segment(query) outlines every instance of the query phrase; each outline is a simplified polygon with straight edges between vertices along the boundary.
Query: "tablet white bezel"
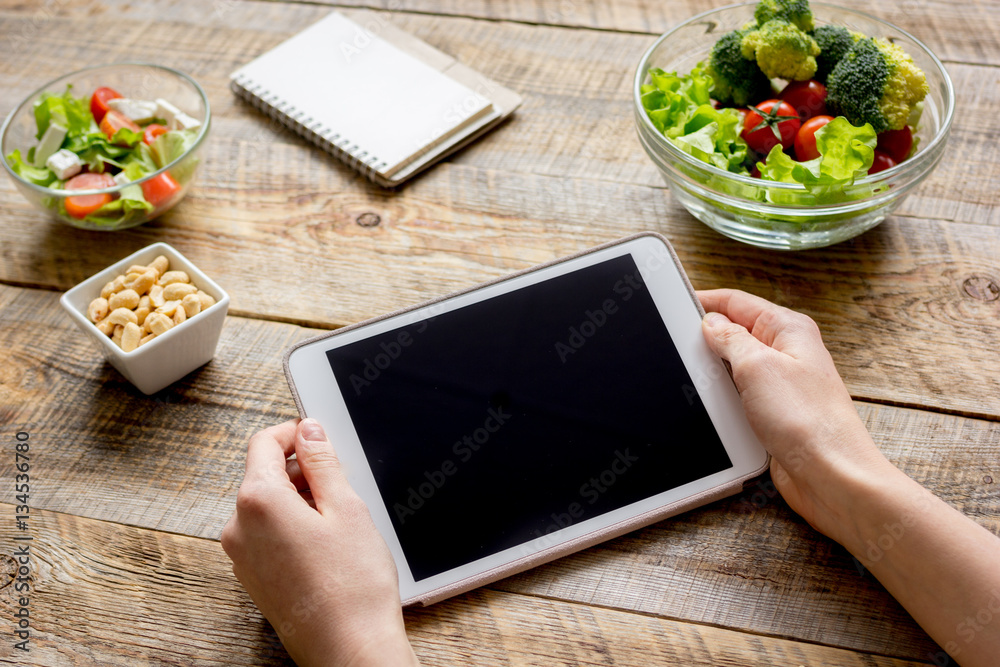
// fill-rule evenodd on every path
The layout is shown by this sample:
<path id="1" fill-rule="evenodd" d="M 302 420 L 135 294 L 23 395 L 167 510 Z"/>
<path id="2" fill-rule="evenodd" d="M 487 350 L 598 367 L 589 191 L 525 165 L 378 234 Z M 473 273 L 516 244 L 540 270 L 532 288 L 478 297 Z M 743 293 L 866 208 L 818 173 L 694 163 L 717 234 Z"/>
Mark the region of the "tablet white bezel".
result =
<path id="1" fill-rule="evenodd" d="M 368 507 L 377 528 L 384 537 L 398 568 L 401 600 L 411 600 L 550 549 L 663 507 L 726 485 L 761 471 L 767 462 L 767 454 L 754 435 L 746 419 L 738 393 L 722 361 L 706 346 L 701 329 L 701 314 L 686 281 L 664 239 L 656 235 L 642 235 L 402 312 L 300 344 L 290 352 L 285 363 L 290 383 L 294 385 L 302 414 L 320 420 L 334 444 L 349 482 Z M 732 462 L 733 467 L 607 513 L 563 528 L 541 537 L 422 580 L 414 580 L 337 383 L 326 356 L 325 351 L 428 318 L 626 254 L 631 254 L 688 372 Z"/>

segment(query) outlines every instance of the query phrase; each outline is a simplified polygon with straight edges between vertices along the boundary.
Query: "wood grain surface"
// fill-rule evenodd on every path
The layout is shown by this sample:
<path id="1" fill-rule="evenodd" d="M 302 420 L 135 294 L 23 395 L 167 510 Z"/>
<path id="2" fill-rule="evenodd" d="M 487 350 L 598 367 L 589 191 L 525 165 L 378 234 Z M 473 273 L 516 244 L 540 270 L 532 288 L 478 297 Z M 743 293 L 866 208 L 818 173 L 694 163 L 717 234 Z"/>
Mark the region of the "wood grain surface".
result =
<path id="1" fill-rule="evenodd" d="M 0 665 L 290 665 L 279 641 L 233 577 L 216 538 L 232 511 L 250 433 L 296 415 L 279 363 L 288 346 L 323 329 L 341 326 L 639 231 L 659 231 L 672 240 L 696 288 L 739 287 L 814 316 L 876 443 L 903 470 L 991 531 L 1000 535 L 1000 245 L 1000 176 L 992 140 L 1000 134 L 1000 3 L 911 0 L 897 3 L 842 0 L 914 33 L 941 57 L 955 83 L 958 111 L 943 161 L 887 222 L 857 239 L 827 249 L 791 254 L 755 249 L 721 237 L 691 217 L 671 196 L 635 138 L 630 97 L 635 64 L 660 32 L 728 0 L 357 0 L 299 3 L 238 0 L 0 0 L 0 116 L 43 83 L 78 67 L 109 62 L 152 61 L 182 69 L 204 85 L 213 107 L 213 125 L 198 180 L 185 202 L 159 220 L 127 232 L 105 234 L 60 227 L 29 206 L 8 178 L 0 178 L 0 419 L 3 434 L 26 429 L 32 437 L 33 625 L 35 651 L 27 662 L 0 640 Z M 786 507 L 765 478 L 746 492 L 432 607 L 406 611 L 408 633 L 423 664 L 805 665 L 917 665 L 940 661 L 940 649 L 848 552 L 813 531 Z M 513 120 L 395 192 L 379 189 L 236 99 L 228 89 L 229 73 L 326 14 L 332 5 L 357 18 L 366 7 L 526 97 Z M 146 398 L 107 364 L 58 307 L 58 293 L 156 240 L 176 246 L 231 293 L 232 305 L 214 361 L 165 390 Z M 12 456 L 0 458 L 0 616 L 11 612 L 12 491 Z"/>
<path id="2" fill-rule="evenodd" d="M 234 506 L 248 436 L 257 430 L 296 415 L 279 363 L 289 345 L 318 331 L 287 324 L 230 316 L 213 362 L 152 397 L 143 396 L 113 369 L 61 311 L 54 292 L 0 286 L 0 347 L 13 351 L 0 374 L 0 387 L 10 399 L 0 420 L 9 429 L 31 432 L 38 485 L 31 498 L 37 508 L 150 529 L 217 539 Z M 772 635 L 910 659 L 938 650 L 891 597 L 842 549 L 814 532 L 785 506 L 765 480 L 742 495 L 631 534 L 496 585 L 503 590 Z M 884 406 L 859 403 L 861 414 L 880 447 L 898 466 L 960 510 L 1000 535 L 1000 467 L 1000 423 Z M 0 459 L 0 479 L 11 479 L 13 461 Z M 0 485 L 0 502 L 13 502 L 13 489 Z"/>
<path id="3" fill-rule="evenodd" d="M 0 663 L 43 667 L 165 665 L 292 665 L 272 630 L 232 574 L 228 560 L 217 542 L 44 511 L 32 513 L 31 654 L 17 654 L 8 641 L 0 642 Z M 806 665 L 813 667 L 903 667 L 927 663 L 877 655 L 616 610 L 483 589 L 428 608 L 406 611 L 407 631 L 422 665 L 620 665 L 679 664 L 710 667 L 741 664 Z M 0 611 L 5 618 L 16 610 L 10 533 L 5 522 L 0 530 Z M 0 504 L 2 516 L 13 514 L 13 506 Z"/>
<path id="4" fill-rule="evenodd" d="M 449 15 L 523 22 L 532 24 L 590 28 L 594 30 L 659 34 L 699 13 L 734 3 L 724 0 L 685 0 L 670 2 L 655 0 L 627 0 L 623 2 L 605 2 L 601 0 L 515 0 L 504 2 L 485 0 L 350 0 L 345 2 L 320 0 L 325 4 L 341 7 L 354 6 L 386 10 L 396 13 L 408 12 Z M 1000 7 L 987 0 L 953 3 L 936 0 L 907 0 L 900 2 L 874 3 L 863 0 L 842 0 L 832 4 L 871 14 L 892 23 L 917 36 L 943 59 L 996 65 L 995 52 L 987 40 L 1000 32 Z"/>
<path id="5" fill-rule="evenodd" d="M 255 221 L 241 223 L 242 232 L 207 212 L 249 209 L 248 199 L 219 200 L 190 216 L 183 211 L 132 231 L 107 235 L 39 224 L 33 249 L 10 254 L 30 272 L 14 282 L 33 285 L 41 275 L 64 276 L 65 288 L 151 242 L 164 241 L 173 244 L 231 293 L 233 313 L 326 327 L 361 320 L 645 229 L 662 232 L 672 240 L 695 287 L 738 287 L 814 316 L 852 393 L 858 398 L 942 409 L 972 416 L 1000 415 L 1000 358 L 993 352 L 1000 333 L 1000 303 L 992 286 L 1000 285 L 996 231 L 993 227 L 896 217 L 857 239 L 827 249 L 795 254 L 762 251 L 722 238 L 689 217 L 667 196 L 650 197 L 641 187 L 527 175 L 489 174 L 493 188 L 479 189 L 484 173 L 459 166 L 439 165 L 437 177 L 414 185 L 400 200 L 383 194 L 363 198 L 353 189 L 319 196 L 314 206 L 327 211 L 290 216 L 283 194 L 256 200 L 252 210 Z M 362 227 L 356 220 L 370 212 L 382 219 L 377 227 Z M 19 245 L 10 227 L 0 229 L 0 235 Z"/>
<path id="6" fill-rule="evenodd" d="M 390 12 L 391 19 L 526 95 L 525 105 L 512 122 L 395 194 L 378 189 L 236 100 L 225 86 L 228 72 L 328 11 L 322 7 L 265 3 L 216 3 L 212 12 L 194 12 L 190 0 L 151 7 L 140 2 L 99 11 L 90 3 L 68 3 L 41 22 L 24 9 L 0 11 L 6 34 L 33 29 L 37 38 L 24 48 L 33 67 L 0 66 L 0 83 L 11 92 L 7 106 L 43 80 L 64 72 L 66 60 L 100 61 L 170 56 L 169 63 L 192 73 L 208 90 L 216 115 L 202 176 L 189 198 L 175 212 L 137 230 L 109 235 L 57 227 L 31 208 L 6 179 L 0 186 L 0 282 L 65 289 L 150 241 L 165 240 L 177 246 L 232 293 L 234 313 L 323 327 L 340 326 L 638 231 L 660 230 L 675 242 L 696 287 L 737 286 L 809 313 L 817 319 L 856 398 L 941 409 L 972 416 L 1000 416 L 1000 361 L 991 349 L 1000 325 L 1000 235 L 996 230 L 1000 175 L 983 134 L 1000 134 L 998 68 L 950 64 L 963 110 L 942 165 L 886 224 L 852 242 L 808 253 L 784 254 L 747 247 L 706 229 L 672 200 L 634 138 L 628 105 L 629 69 L 650 40 L 643 35 Z M 84 16 L 98 33 L 129 27 L 132 48 L 102 47 L 67 27 Z"/>

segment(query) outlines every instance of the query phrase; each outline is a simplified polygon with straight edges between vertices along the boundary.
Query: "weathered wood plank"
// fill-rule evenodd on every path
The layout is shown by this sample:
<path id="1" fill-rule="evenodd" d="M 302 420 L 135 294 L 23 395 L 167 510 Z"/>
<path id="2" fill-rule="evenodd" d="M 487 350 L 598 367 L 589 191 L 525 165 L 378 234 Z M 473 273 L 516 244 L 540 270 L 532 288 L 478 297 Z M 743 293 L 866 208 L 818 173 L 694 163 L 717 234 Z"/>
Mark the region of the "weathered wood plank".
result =
<path id="1" fill-rule="evenodd" d="M 295 415 L 280 369 L 280 356 L 290 344 L 311 332 L 291 325 L 238 318 L 228 319 L 216 358 L 209 365 L 153 397 L 144 397 L 95 355 L 96 351 L 59 310 L 54 293 L 0 286 L 0 347 L 11 351 L 0 369 L 0 387 L 5 398 L 0 419 L 6 432 L 30 432 L 38 484 L 31 497 L 37 508 L 201 537 L 217 538 L 232 509 L 243 466 L 245 441 L 252 432 Z M 916 660 L 933 648 L 926 636 L 871 577 L 862 577 L 847 553 L 811 530 L 763 488 L 637 532 L 501 584 L 506 589 L 811 641 Z M 859 407 L 873 435 L 892 460 L 965 513 L 1000 534 L 1000 488 L 989 480 L 1000 479 L 1000 423 L 861 403 Z M 0 459 L 0 479 L 10 479 L 12 462 Z M 12 502 L 13 490 L 0 485 L 0 502 Z"/>
<path id="2" fill-rule="evenodd" d="M 697 14 L 732 3 L 727 0 L 618 0 L 611 2 L 596 0 L 511 0 L 499 3 L 488 0 L 320 0 L 316 2 L 345 11 L 357 8 L 379 9 L 397 21 L 410 14 L 421 14 L 519 22 L 548 26 L 592 29 L 607 32 L 628 32 L 658 35 Z M 861 0 L 840 0 L 834 4 L 868 13 L 895 24 L 920 38 L 944 60 L 996 65 L 996 37 L 1000 29 L 1000 11 L 996 4 L 984 0 L 962 3 L 949 3 L 942 0 L 928 0 L 875 4 Z M 165 7 L 159 11 L 122 0 L 95 2 L 91 0 L 67 0 L 59 3 L 37 2 L 25 7 L 41 19 L 68 11 L 91 14 L 106 13 L 176 17 L 180 12 L 172 11 L 172 2 L 156 3 Z M 243 9 L 245 0 L 216 0 L 198 14 L 200 20 L 222 20 Z"/>
<path id="3" fill-rule="evenodd" d="M 165 62 L 190 72 L 209 89 L 217 119 L 203 177 L 192 198 L 160 223 L 116 236 L 76 232 L 49 224 L 29 210 L 6 179 L 0 186 L 0 280 L 65 288 L 153 239 L 173 242 L 233 291 L 235 312 L 327 326 L 342 324 L 641 229 L 658 229 L 673 238 L 698 287 L 737 284 L 817 317 L 855 396 L 997 416 L 996 301 L 1000 177 L 984 138 L 999 133 L 996 3 L 946 5 L 937 1 L 865 8 L 904 25 L 951 61 L 962 111 L 946 160 L 893 221 L 853 243 L 797 257 L 763 252 L 718 239 L 672 204 L 632 136 L 628 99 L 630 69 L 652 37 L 420 15 L 406 12 L 448 13 L 655 33 L 712 4 L 627 2 L 465 3 L 391 0 L 391 20 L 528 96 L 516 120 L 395 195 L 378 191 L 294 137 L 277 133 L 224 89 L 227 72 L 326 13 L 327 8 L 224 0 L 149 4 L 68 2 L 0 6 L 0 40 L 15 56 L 0 62 L 1 114 L 35 86 L 77 64 L 140 59 Z M 869 576 L 861 576 L 845 553 L 810 531 L 763 488 L 499 584 L 530 596 L 482 591 L 407 617 L 424 663 L 565 663 L 802 664 L 901 664 L 890 659 L 758 636 L 763 633 L 924 661 L 937 649 Z M 144 527 L 214 537 L 231 510 L 248 433 L 294 414 L 277 362 L 283 349 L 310 332 L 289 325 L 230 318 L 215 362 L 153 398 L 142 397 L 101 360 L 58 312 L 54 294 L 0 287 L 0 343 L 11 352 L 0 367 L 0 423 L 28 429 L 47 454 L 39 506 Z M 40 664 L 284 664 L 283 652 L 229 574 L 225 559 L 214 543 L 41 512 L 49 570 L 51 650 Z M 998 533 L 997 424 L 862 404 L 861 413 L 889 456 L 969 515 Z M 198 635 L 191 620 L 217 619 L 222 606 L 224 633 Z M 359 227 L 354 221 L 368 211 L 381 217 L 378 227 Z M 750 634 L 688 624 L 689 620 L 747 630 Z"/>
<path id="4" fill-rule="evenodd" d="M 148 243 L 164 240 L 176 246 L 231 293 L 233 312 L 329 327 L 356 321 L 642 230 L 661 231 L 673 241 L 696 287 L 737 286 L 815 316 L 855 397 L 940 408 L 971 415 L 1000 415 L 1000 363 L 991 343 L 1000 336 L 1000 238 L 995 227 L 895 217 L 859 239 L 815 252 L 788 254 L 759 250 L 722 238 L 693 219 L 663 191 L 598 181 L 491 172 L 458 165 L 439 165 L 433 177 L 418 181 L 401 194 L 387 194 L 327 168 L 318 152 L 289 144 L 268 146 L 262 158 L 300 165 L 302 170 L 271 182 L 264 174 L 239 174 L 234 188 L 204 188 L 180 209 L 149 225 L 115 235 L 73 230 L 7 211 L 0 232 L 0 280 L 66 289 Z M 378 215 L 379 225 L 365 228 L 356 221 L 366 212 Z"/>
<path id="5" fill-rule="evenodd" d="M 301 162 L 305 143 L 290 135 L 278 136 L 257 111 L 237 101 L 227 87 L 228 73 L 325 14 L 327 7 L 219 0 L 207 14 L 195 0 L 177 0 L 152 9 L 140 3 L 96 10 L 87 4 L 62 6 L 40 22 L 26 11 L 0 13 L 0 34 L 19 36 L 17 61 L 0 62 L 0 85 L 9 93 L 0 103 L 1 114 L 40 84 L 67 72 L 66 62 L 86 64 L 135 59 L 163 62 L 192 74 L 207 89 L 215 114 L 212 141 L 195 199 L 212 187 L 233 188 L 244 177 L 262 179 L 278 191 L 283 184 L 310 182 L 314 170 L 334 170 L 339 189 L 354 189 L 351 171 L 332 161 Z M 457 163 L 493 170 L 597 179 L 663 187 L 661 179 L 634 137 L 630 88 L 634 65 L 653 39 L 649 36 L 389 12 L 381 15 L 525 95 L 525 102 L 512 121 L 451 160 Z M 1000 135 L 1000 120 L 993 111 L 1000 102 L 1000 68 L 949 64 L 957 88 L 959 113 L 945 158 L 934 173 L 901 208 L 901 215 L 1000 225 L 1000 177 L 985 137 Z M 0 184 L 0 212 L 19 217 L 28 210 L 10 183 Z M 262 159 L 275 141 L 292 145 L 286 159 L 278 162 Z M 81 21 L 88 23 L 88 32 L 71 29 Z M 130 35 L 127 50 L 118 37 L 124 32 Z M 420 180 L 439 178 L 438 168 Z M 29 214 L 32 225 L 43 217 Z"/>
<path id="6" fill-rule="evenodd" d="M 51 293 L 0 288 L 0 344 L 6 352 L 0 370 L 3 398 L 0 422 L 7 428 L 30 433 L 33 451 L 40 455 L 34 467 L 39 483 L 32 496 L 37 506 L 118 522 L 200 536 L 217 538 L 232 506 L 241 479 L 248 436 L 265 426 L 296 416 L 280 365 L 281 351 L 307 334 L 297 327 L 229 317 L 214 361 L 152 397 L 145 397 L 103 360 L 95 346 L 79 336 Z M 0 490 L 0 497 L 10 499 L 13 487 Z M 13 461 L 2 461 L 2 469 L 11 473 Z"/>
<path id="7" fill-rule="evenodd" d="M 275 635 L 231 573 L 228 560 L 216 542 L 41 511 L 32 514 L 30 615 L 31 623 L 30 654 L 19 654 L 8 637 L 0 650 L 0 663 L 40 666 L 93 665 L 291 665 Z M 427 609 L 407 610 L 406 621 L 411 641 L 423 665 L 488 664 L 631 665 L 666 664 L 704 665 L 807 664 L 811 666 L 904 667 L 924 663 L 606 609 L 481 589 Z M 12 573 L 13 537 L 6 522 L 0 534 L 0 608 L 7 620 L 16 609 Z M 4 516 L 13 514 L 14 506 L 0 504 Z"/>
<path id="8" fill-rule="evenodd" d="M 660 34 L 697 14 L 732 3 L 727 0 L 630 0 L 611 2 L 596 0 L 527 0 L 497 3 L 486 0 L 350 0 L 320 0 L 323 4 L 366 7 L 394 12 L 418 12 L 526 22 L 535 24 L 590 28 L 603 31 L 621 31 Z M 861 0 L 840 0 L 830 3 L 871 14 L 896 25 L 917 36 L 943 59 L 997 65 L 995 46 L 1000 27 L 1000 7 L 984 0 L 959 4 L 928 0 L 875 4 Z"/>

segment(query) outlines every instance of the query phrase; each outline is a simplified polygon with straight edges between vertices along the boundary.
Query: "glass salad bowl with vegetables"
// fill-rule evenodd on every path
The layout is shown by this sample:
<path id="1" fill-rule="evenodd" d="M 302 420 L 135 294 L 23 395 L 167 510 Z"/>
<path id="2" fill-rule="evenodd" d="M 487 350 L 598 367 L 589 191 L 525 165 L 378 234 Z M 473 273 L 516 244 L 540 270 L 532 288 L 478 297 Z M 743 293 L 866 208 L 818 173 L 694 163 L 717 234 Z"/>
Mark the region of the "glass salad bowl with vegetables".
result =
<path id="1" fill-rule="evenodd" d="M 641 58 L 634 79 L 634 116 L 641 144 L 660 171 L 675 198 L 697 218 L 722 234 L 756 246 L 792 250 L 827 246 L 856 236 L 881 223 L 938 164 L 950 131 L 955 103 L 953 84 L 939 59 L 915 37 L 888 23 L 867 14 L 808 0 L 762 0 L 713 10 L 694 17 L 661 36 Z"/>
<path id="2" fill-rule="evenodd" d="M 198 154 L 210 127 L 210 106 L 204 91 L 194 80 L 177 70 L 152 64 L 122 64 L 92 67 L 58 78 L 36 91 L 9 114 L 0 130 L 0 159 L 23 195 L 38 208 L 75 227 L 110 231 L 134 227 L 157 217 L 183 200 L 201 163 Z"/>

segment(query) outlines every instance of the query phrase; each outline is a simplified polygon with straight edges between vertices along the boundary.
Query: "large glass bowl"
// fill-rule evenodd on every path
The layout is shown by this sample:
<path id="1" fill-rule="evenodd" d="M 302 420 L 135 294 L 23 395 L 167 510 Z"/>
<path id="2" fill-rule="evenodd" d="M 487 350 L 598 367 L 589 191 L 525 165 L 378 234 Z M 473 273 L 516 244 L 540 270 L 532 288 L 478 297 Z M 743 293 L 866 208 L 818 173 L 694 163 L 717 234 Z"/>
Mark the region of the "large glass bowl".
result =
<path id="1" fill-rule="evenodd" d="M 930 89 L 917 133 L 918 147 L 913 156 L 894 167 L 857 181 L 853 189 L 856 193 L 875 191 L 862 199 L 818 206 L 802 185 L 765 181 L 720 170 L 680 150 L 662 135 L 651 122 L 640 100 L 640 85 L 649 82 L 648 72 L 651 67 L 687 74 L 699 61 L 707 61 L 712 47 L 720 37 L 752 20 L 756 2 L 727 6 L 695 16 L 661 36 L 644 54 L 637 67 L 633 89 L 634 116 L 641 144 L 660 171 L 672 193 L 695 217 L 724 235 L 756 246 L 792 250 L 827 246 L 856 236 L 879 224 L 898 207 L 907 194 L 928 176 L 941 158 L 950 130 L 956 101 L 952 83 L 940 60 L 921 42 L 900 28 L 864 13 L 817 2 L 811 3 L 816 25 L 837 24 L 869 36 L 886 38 L 906 50 L 926 75 Z"/>
<path id="2" fill-rule="evenodd" d="M 211 117 L 209 102 L 202 87 L 183 72 L 153 64 L 131 63 L 90 67 L 64 76 L 46 84 L 31 94 L 7 116 L 0 131 L 0 160 L 20 192 L 39 209 L 60 221 L 78 228 L 112 231 L 140 225 L 164 213 L 184 198 L 194 179 L 200 163 L 199 152 L 209 131 Z M 22 155 L 38 143 L 36 138 L 37 128 L 33 112 L 33 104 L 45 92 L 64 94 L 67 84 L 72 85 L 73 95 L 89 96 L 96 88 L 104 86 L 112 88 L 128 98 L 154 100 L 161 97 L 201 122 L 200 132 L 190 148 L 183 154 L 159 170 L 131 183 L 99 190 L 81 190 L 67 191 L 35 185 L 16 174 L 6 158 L 13 150 L 20 149 Z M 67 196 L 108 193 L 117 198 L 123 187 L 142 184 L 157 178 L 166 171 L 182 188 L 170 198 L 145 214 L 130 216 L 115 224 L 98 224 L 72 217 L 66 212 L 64 201 Z"/>

